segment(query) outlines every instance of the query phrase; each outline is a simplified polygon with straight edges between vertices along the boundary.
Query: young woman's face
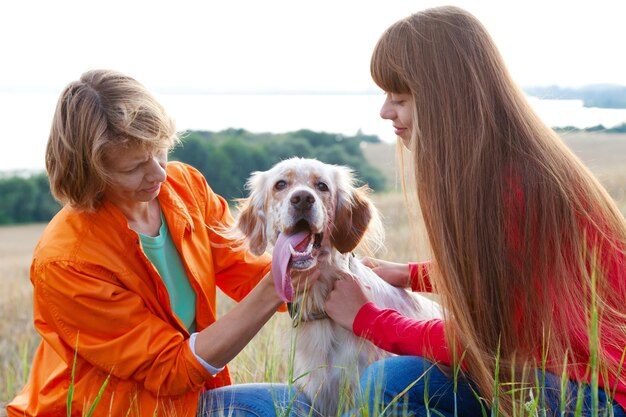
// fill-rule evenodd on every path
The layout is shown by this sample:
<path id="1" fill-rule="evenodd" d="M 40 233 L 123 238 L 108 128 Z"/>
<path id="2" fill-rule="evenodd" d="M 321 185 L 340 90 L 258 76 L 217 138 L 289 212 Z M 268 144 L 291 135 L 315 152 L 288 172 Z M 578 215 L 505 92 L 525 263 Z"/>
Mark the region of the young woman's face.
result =
<path id="1" fill-rule="evenodd" d="M 166 180 L 167 151 L 149 152 L 139 147 L 123 148 L 113 148 L 107 155 L 105 163 L 112 181 L 106 187 L 105 196 L 115 204 L 132 204 L 151 201 L 158 196 L 161 184 Z"/>
<path id="2" fill-rule="evenodd" d="M 413 120 L 413 103 L 412 96 L 407 93 L 400 94 L 394 93 L 387 93 L 385 101 L 380 111 L 380 114 L 383 119 L 392 120 L 395 131 L 395 134 L 401 138 L 406 148 L 409 148 L 411 139 Z"/>

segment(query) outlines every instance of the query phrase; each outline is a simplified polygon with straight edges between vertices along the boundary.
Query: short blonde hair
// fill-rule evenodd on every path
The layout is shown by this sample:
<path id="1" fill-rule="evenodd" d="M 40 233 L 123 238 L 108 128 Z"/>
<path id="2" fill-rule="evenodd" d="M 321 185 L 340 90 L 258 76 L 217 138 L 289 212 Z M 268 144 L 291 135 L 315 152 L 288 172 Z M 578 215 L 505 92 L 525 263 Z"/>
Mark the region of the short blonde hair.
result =
<path id="1" fill-rule="evenodd" d="M 173 148 L 179 141 L 173 119 L 168 116 L 163 107 L 144 86 L 134 79 L 117 71 L 107 70 L 92 70 L 83 74 L 79 80 L 70 83 L 61 93 L 54 115 L 46 151 L 46 167 L 53 196 L 63 204 L 69 204 L 78 209 L 93 210 L 100 204 L 109 176 L 105 167 L 104 159 L 110 147 L 143 147 L 148 151 Z"/>

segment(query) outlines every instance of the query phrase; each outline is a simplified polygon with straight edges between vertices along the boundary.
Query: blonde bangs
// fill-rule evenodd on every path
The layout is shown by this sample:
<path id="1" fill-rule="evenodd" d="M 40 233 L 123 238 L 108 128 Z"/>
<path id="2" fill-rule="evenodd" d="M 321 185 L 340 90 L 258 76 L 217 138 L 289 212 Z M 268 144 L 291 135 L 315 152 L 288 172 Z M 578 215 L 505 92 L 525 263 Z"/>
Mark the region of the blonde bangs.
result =
<path id="1" fill-rule="evenodd" d="M 127 89 L 129 98 L 122 101 L 116 106 L 107 109 L 107 113 L 110 136 L 109 140 L 111 145 L 120 146 L 138 146 L 148 150 L 171 150 L 179 141 L 176 131 L 175 122 L 151 93 L 140 84 L 131 79 L 115 87 Z"/>
<path id="2" fill-rule="evenodd" d="M 149 150 L 170 150 L 180 141 L 176 133 L 174 120 L 167 114 L 165 110 L 155 99 L 150 96 L 145 102 L 140 102 L 137 109 L 132 122 L 124 133 L 131 143 L 135 142 Z"/>

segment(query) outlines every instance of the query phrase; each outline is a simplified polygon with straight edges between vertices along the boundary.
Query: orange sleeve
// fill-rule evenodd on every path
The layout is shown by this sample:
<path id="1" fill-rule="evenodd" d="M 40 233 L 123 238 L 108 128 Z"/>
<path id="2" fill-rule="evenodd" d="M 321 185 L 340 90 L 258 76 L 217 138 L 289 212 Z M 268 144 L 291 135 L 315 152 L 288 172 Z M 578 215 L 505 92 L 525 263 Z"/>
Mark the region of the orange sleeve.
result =
<path id="1" fill-rule="evenodd" d="M 39 268 L 34 276 L 34 297 L 35 325 L 43 336 L 61 356 L 77 347 L 79 361 L 85 361 L 120 379 L 133 379 L 156 395 L 178 395 L 192 391 L 200 390 L 211 375 L 205 371 L 195 358 L 183 336 L 179 331 L 149 311 L 141 297 L 135 292 L 120 285 L 114 275 L 104 268 L 79 262 L 60 261 L 47 263 Z M 73 358 L 63 358 L 69 364 L 73 363 Z M 81 367 L 77 365 L 77 372 L 81 372 Z"/>

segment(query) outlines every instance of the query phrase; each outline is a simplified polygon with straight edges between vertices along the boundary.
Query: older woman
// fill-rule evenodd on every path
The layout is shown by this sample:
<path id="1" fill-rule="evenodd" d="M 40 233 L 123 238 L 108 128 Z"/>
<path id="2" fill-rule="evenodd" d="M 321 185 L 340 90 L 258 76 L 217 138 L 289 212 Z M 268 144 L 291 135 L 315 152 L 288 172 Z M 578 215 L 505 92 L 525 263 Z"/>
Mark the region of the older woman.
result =
<path id="1" fill-rule="evenodd" d="M 226 201 L 212 191 L 201 174 L 190 166 L 167 160 L 168 151 L 178 142 L 174 124 L 154 97 L 136 80 L 114 71 L 95 70 L 85 73 L 62 92 L 53 121 L 45 161 L 53 195 L 65 205 L 46 228 L 35 250 L 30 274 L 34 290 L 35 327 L 43 338 L 34 358 L 28 383 L 7 407 L 9 416 L 67 415 L 66 404 L 71 395 L 71 414 L 85 414 L 101 394 L 94 415 L 191 416 L 229 407 L 237 415 L 248 415 L 246 410 L 258 410 L 263 416 L 290 411 L 308 413 L 307 399 L 298 396 L 285 384 L 254 384 L 229 389 L 230 379 L 226 364 L 236 356 L 281 305 L 272 281 L 269 256 L 256 257 L 244 251 L 233 251 L 217 231 L 233 221 Z M 239 303 L 221 319 L 216 319 L 216 285 Z M 303 286 L 307 276 L 295 277 Z"/>

